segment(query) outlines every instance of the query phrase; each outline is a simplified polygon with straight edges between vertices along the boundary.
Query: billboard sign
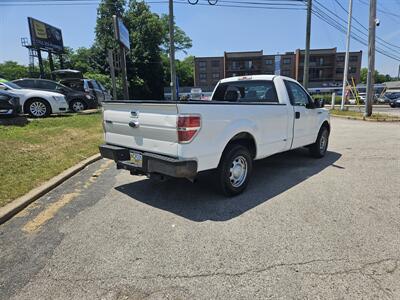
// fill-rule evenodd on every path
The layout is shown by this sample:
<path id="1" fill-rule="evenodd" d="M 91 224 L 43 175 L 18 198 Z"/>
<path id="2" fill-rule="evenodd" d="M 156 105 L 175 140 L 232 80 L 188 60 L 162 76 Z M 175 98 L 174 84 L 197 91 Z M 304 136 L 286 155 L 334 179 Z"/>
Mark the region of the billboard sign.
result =
<path id="1" fill-rule="evenodd" d="M 121 19 L 121 18 L 114 16 L 113 15 L 114 21 L 115 38 L 122 44 L 122 45 L 128 49 L 130 49 L 130 41 L 129 32 L 128 30 Z"/>
<path id="2" fill-rule="evenodd" d="M 64 47 L 63 42 L 62 33 L 61 29 L 55 27 L 30 17 L 28 17 L 29 31 L 30 29 L 31 44 L 33 47 L 49 51 L 56 53 L 61 53 L 64 51 Z"/>

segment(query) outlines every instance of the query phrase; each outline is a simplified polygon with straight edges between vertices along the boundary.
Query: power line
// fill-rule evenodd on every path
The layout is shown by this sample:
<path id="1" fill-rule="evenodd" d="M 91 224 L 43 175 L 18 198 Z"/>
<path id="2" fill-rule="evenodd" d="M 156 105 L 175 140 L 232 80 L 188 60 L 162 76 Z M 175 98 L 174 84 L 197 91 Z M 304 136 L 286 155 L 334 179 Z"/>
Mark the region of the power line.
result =
<path id="1" fill-rule="evenodd" d="M 383 39 L 378 36 L 377 35 L 377 39 L 383 42 L 396 48 L 400 49 L 400 46 L 393 44 Z M 362 24 L 353 16 L 352 19 L 353 20 L 364 29 L 367 31 L 368 31 L 368 28 Z M 338 0 L 334 0 L 341 8 L 344 12 L 345 11 L 347 15 L 348 13 L 348 12 L 341 4 Z"/>
<path id="2" fill-rule="evenodd" d="M 334 19 L 321 10 L 313 8 L 313 14 L 319 19 L 324 22 L 328 24 L 332 27 L 345 34 L 346 32 L 345 28 Z M 394 54 L 393 53 L 389 53 L 386 51 L 379 48 L 377 48 L 376 51 L 381 54 L 397 61 L 400 61 L 400 57 L 398 57 Z M 351 36 L 354 40 L 358 41 L 361 45 L 368 46 L 368 44 L 363 38 L 358 35 L 352 32 Z"/>

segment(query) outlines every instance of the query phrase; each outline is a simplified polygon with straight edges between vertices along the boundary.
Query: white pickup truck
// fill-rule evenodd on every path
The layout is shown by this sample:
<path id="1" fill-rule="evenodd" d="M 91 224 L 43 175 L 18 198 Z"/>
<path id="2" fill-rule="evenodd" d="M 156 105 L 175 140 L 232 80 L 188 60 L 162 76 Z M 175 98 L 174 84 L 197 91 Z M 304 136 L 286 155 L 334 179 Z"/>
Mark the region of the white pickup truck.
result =
<path id="1" fill-rule="evenodd" d="M 117 168 L 129 170 L 132 175 L 143 175 L 159 177 L 181 177 L 193 181 L 199 172 L 215 169 L 219 187 L 225 195 L 232 196 L 239 194 L 246 188 L 252 169 L 253 161 L 281 152 L 301 147 L 308 146 L 311 156 L 319 158 L 323 157 L 327 150 L 329 135 L 331 130 L 328 110 L 322 108 L 324 104 L 313 100 L 301 85 L 293 79 L 281 76 L 267 75 L 256 75 L 223 79 L 217 84 L 210 101 L 108 101 L 103 104 L 103 123 L 105 135 L 105 144 L 99 147 L 102 157 L 115 160 Z"/>

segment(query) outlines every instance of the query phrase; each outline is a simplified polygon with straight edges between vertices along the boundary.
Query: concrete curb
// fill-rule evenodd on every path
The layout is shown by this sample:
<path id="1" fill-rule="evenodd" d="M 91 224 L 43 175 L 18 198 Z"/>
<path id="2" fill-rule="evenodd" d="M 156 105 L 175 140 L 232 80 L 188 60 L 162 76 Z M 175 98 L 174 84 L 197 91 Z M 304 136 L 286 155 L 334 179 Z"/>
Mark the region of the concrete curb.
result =
<path id="1" fill-rule="evenodd" d="M 391 119 L 390 117 L 388 118 L 377 119 L 369 118 L 356 117 L 348 116 L 342 116 L 338 115 L 330 114 L 331 117 L 338 118 L 346 119 L 351 120 L 357 120 L 371 122 L 391 122 L 393 123 L 400 122 L 400 119 Z"/>
<path id="2" fill-rule="evenodd" d="M 32 190 L 23 196 L 16 199 L 3 207 L 0 207 L 0 224 L 2 224 L 11 218 L 30 204 L 56 187 L 62 183 L 67 179 L 71 177 L 83 169 L 90 164 L 96 161 L 101 159 L 101 154 L 96 154 L 84 160 L 72 167 L 64 171 L 58 175 L 52 178 L 42 185 Z"/>

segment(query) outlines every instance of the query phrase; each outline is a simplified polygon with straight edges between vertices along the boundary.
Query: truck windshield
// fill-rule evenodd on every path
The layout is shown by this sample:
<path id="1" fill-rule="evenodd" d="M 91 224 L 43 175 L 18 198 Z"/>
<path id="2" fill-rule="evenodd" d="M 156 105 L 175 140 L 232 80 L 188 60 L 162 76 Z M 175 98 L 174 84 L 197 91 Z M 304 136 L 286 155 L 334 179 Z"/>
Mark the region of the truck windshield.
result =
<path id="1" fill-rule="evenodd" d="M 212 101 L 218 101 L 241 102 L 259 102 L 278 103 L 278 99 L 275 87 L 273 81 L 261 80 L 239 80 L 237 81 L 227 82 L 219 84 L 212 98 Z"/>

